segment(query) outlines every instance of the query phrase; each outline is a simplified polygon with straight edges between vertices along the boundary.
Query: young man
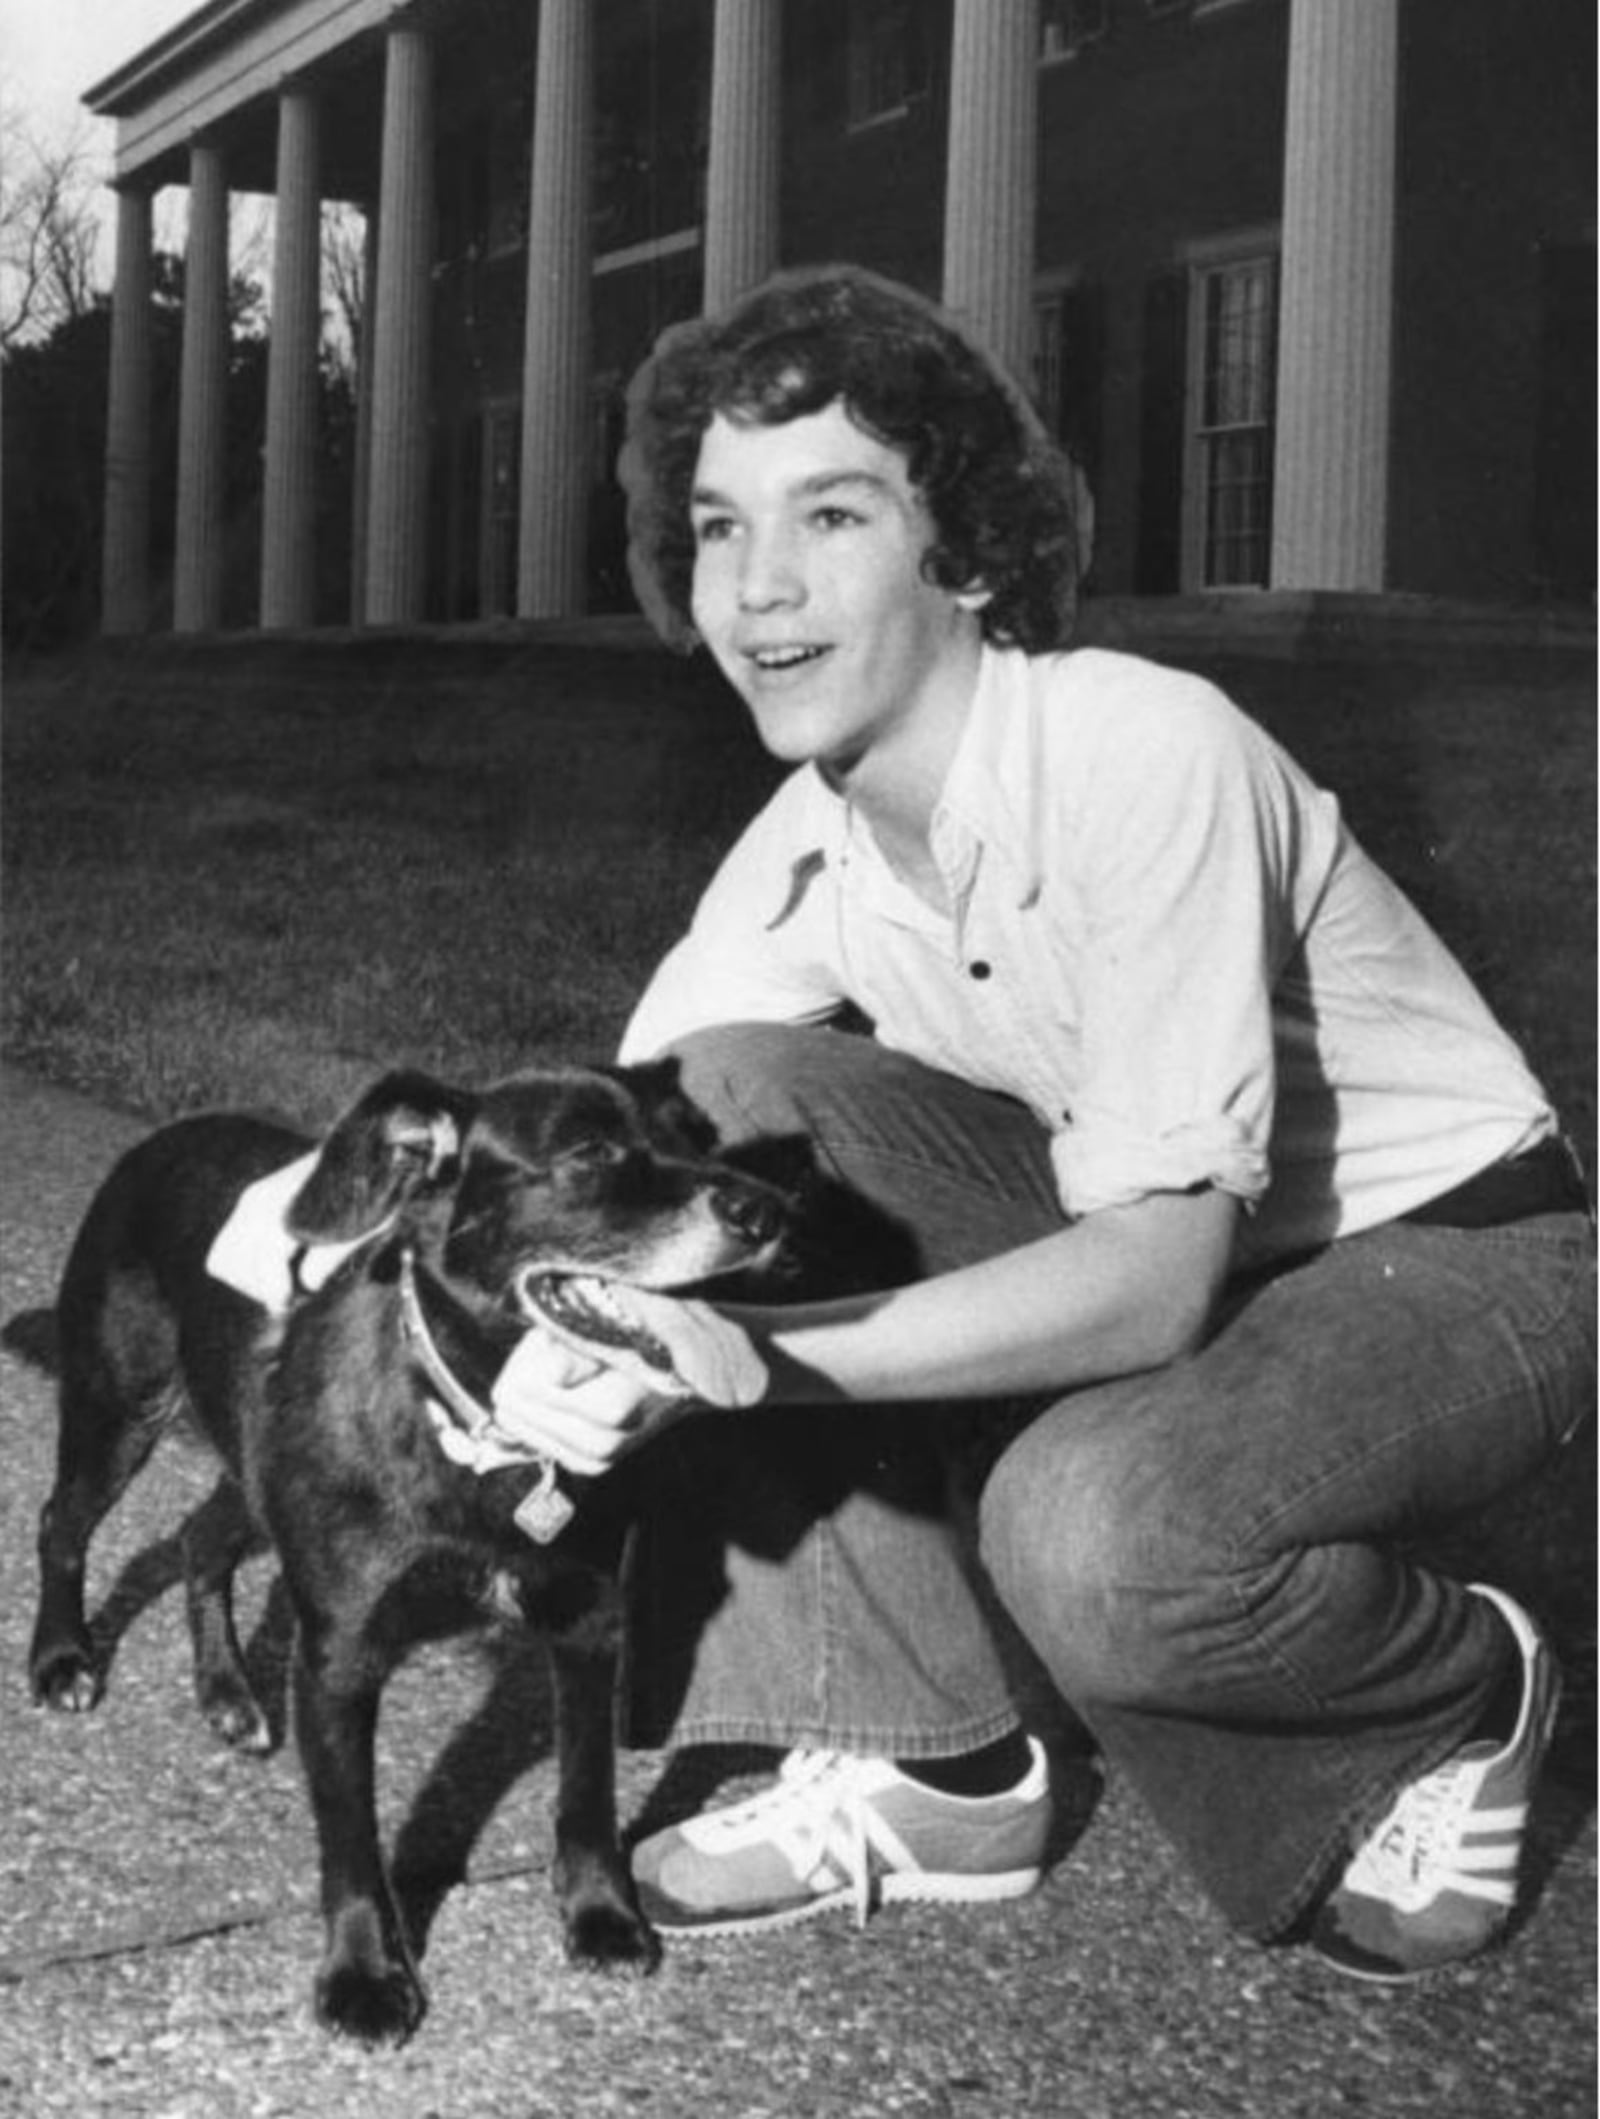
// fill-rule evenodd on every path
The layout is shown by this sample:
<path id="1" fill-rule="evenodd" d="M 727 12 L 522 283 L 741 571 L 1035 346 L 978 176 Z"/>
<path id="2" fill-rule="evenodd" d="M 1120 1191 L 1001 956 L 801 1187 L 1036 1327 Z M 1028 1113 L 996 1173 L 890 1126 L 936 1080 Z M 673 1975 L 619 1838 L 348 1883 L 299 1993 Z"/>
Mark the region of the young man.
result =
<path id="1" fill-rule="evenodd" d="M 634 1861 L 648 1908 L 662 1926 L 719 1931 L 785 1922 L 854 1898 L 1001 1898 L 1037 1880 L 1049 1816 L 1043 1754 L 1020 1733 L 998 1653 L 913 1438 L 954 1401 L 991 1408 L 993 1465 L 981 1494 L 980 1557 L 995 1591 L 1061 1690 L 1237 1927 L 1266 1941 L 1304 1933 L 1348 1971 L 1401 1979 L 1481 1950 L 1510 1918 L 1528 1798 L 1554 1719 L 1558 1676 L 1532 1620 L 1498 1589 L 1452 1581 L 1415 1558 L 1416 1535 L 1530 1474 L 1580 1423 L 1592 1360 L 1591 1239 L 1582 1190 L 1544 1094 L 1444 947 L 1345 831 L 1337 805 L 1209 685 L 1126 656 L 1066 649 L 1074 543 L 1070 475 L 983 354 L 908 291 L 846 269 L 780 277 L 721 319 L 669 333 L 635 388 L 627 459 L 636 586 L 667 638 L 704 641 L 791 776 L 735 847 L 633 1017 L 624 1056 L 679 1050 L 689 1091 L 735 1136 L 804 1131 L 826 1171 L 912 1236 L 917 1278 L 781 1308 L 685 1314 L 685 1329 L 746 1333 L 767 1371 L 756 1402 L 664 1441 L 640 1580 L 649 1739 L 795 1746 L 772 1790 L 647 1839 Z M 501 1409 L 567 1466 L 595 1473 L 682 1414 L 627 1378 L 532 1338 L 502 1380 Z M 872 1024 L 870 1038 L 824 1027 L 847 1006 Z"/>

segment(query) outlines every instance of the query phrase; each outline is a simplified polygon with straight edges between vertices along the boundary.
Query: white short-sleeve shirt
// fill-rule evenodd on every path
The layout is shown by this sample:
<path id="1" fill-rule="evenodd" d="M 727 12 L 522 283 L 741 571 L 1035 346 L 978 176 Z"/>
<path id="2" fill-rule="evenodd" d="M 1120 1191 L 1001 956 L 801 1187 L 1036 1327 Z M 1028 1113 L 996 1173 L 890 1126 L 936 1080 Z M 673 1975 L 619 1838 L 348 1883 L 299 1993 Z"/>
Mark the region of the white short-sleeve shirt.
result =
<path id="1" fill-rule="evenodd" d="M 1153 1193 L 1214 1184 L 1246 1201 L 1241 1261 L 1269 1260 L 1393 1218 L 1554 1129 L 1543 1090 L 1449 951 L 1347 831 L 1337 803 L 1211 684 L 1131 656 L 1092 649 L 1039 657 L 986 647 L 971 714 L 932 824 L 932 847 L 953 911 L 938 914 L 894 876 L 862 822 L 811 766 L 793 773 L 739 839 L 705 893 L 689 932 L 659 967 L 627 1030 L 622 1056 L 639 1059 L 695 1029 L 738 1020 L 817 1021 L 854 1002 L 885 1045 L 1027 1104 L 1046 1130 L 1064 1212 L 1075 1217 Z"/>

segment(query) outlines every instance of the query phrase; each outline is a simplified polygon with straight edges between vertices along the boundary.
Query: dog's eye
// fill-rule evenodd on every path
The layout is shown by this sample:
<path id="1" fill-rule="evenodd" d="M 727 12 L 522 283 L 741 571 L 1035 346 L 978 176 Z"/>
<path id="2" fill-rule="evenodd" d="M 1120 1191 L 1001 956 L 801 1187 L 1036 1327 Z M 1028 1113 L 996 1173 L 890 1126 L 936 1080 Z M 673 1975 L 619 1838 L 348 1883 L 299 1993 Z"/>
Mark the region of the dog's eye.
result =
<path id="1" fill-rule="evenodd" d="M 629 1151 L 624 1144 L 612 1140 L 595 1138 L 583 1141 L 563 1151 L 553 1159 L 556 1168 L 570 1170 L 599 1170 L 618 1166 L 627 1159 Z"/>

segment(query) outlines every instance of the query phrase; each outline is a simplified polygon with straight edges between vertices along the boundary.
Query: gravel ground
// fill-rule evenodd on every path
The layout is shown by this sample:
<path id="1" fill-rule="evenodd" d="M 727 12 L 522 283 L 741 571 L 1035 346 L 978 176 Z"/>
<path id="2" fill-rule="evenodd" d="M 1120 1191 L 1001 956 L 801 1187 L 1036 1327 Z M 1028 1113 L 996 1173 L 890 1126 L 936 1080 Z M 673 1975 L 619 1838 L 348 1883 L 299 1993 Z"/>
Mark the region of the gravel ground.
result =
<path id="1" fill-rule="evenodd" d="M 0 1781 L 9 1808 L 0 1842 L 0 2114 L 219 2119 L 330 2113 L 350 2119 L 573 2119 L 627 2112 L 663 2119 L 1108 2119 L 1573 2118 L 1594 2112 L 1594 1825 L 1584 1760 L 1568 1742 L 1538 1808 L 1532 1914 L 1508 1951 L 1416 1990 L 1391 1994 L 1346 1983 L 1300 1954 L 1256 1951 L 1226 1936 L 1125 1790 L 1098 1790 L 1080 1765 L 1060 1862 L 1036 1896 L 1006 1910 L 897 1909 L 858 1933 L 842 1918 L 751 1941 L 672 1945 L 655 1980 L 617 1982 L 575 1975 L 563 1963 L 548 1888 L 549 1733 L 542 1685 L 462 1647 L 427 1651 L 390 1688 L 382 1735 L 384 1811 L 401 1867 L 433 1910 L 425 1955 L 433 2012 L 411 2047 L 378 2057 L 334 2045 L 314 2028 L 306 2001 L 318 1944 L 311 1834 L 291 1751 L 255 1762 L 219 1753 L 192 1709 L 173 1532 L 209 1484 L 203 1465 L 169 1451 L 126 1499 L 94 1549 L 90 1606 L 116 1654 L 105 1706 L 77 1722 L 29 1708 L 23 1666 L 32 1615 L 34 1523 L 53 1453 L 50 1382 L 32 1358 L 65 1248 L 91 1187 L 137 1122 L 8 1073 L 0 1113 L 5 1199 L 1 1425 L 8 1449 L 0 1607 Z M 247 1574 L 242 1615 L 270 1695 L 281 1675 L 285 1633 L 269 1562 Z M 662 1761 L 639 1756 L 625 1765 L 623 1811 L 635 1816 L 660 1777 Z"/>

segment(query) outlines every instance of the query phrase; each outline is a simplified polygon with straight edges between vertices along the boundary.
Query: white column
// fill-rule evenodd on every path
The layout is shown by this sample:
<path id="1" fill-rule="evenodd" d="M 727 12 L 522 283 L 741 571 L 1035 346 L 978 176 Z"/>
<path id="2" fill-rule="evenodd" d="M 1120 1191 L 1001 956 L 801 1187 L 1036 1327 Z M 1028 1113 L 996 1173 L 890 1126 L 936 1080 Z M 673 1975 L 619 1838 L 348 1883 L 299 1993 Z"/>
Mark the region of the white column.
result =
<path id="1" fill-rule="evenodd" d="M 148 191 L 125 189 L 117 193 L 117 224 L 108 393 L 102 579 L 102 628 L 107 635 L 145 632 L 149 619 L 149 549 L 151 452 L 151 276 L 152 200 Z"/>
<path id="2" fill-rule="evenodd" d="M 521 619 L 573 615 L 584 609 L 589 450 L 590 236 L 593 28 L 590 0 L 541 0 L 531 161 L 523 376 L 517 610 Z"/>
<path id="3" fill-rule="evenodd" d="M 778 264 L 779 221 L 781 0 L 715 0 L 705 234 L 703 306 L 713 315 L 768 275 Z"/>
<path id="4" fill-rule="evenodd" d="M 229 204 L 223 155 L 216 146 L 197 144 L 191 148 L 189 224 L 185 271 L 180 390 L 176 539 L 174 566 L 174 630 L 181 632 L 215 629 L 222 621 L 226 392 L 229 334 L 227 306 Z"/>
<path id="5" fill-rule="evenodd" d="M 943 280 L 943 302 L 989 349 L 1024 389 L 1029 385 L 1033 350 L 1032 304 L 1037 190 L 1037 74 L 1039 33 L 1037 0 L 954 0 Z"/>
<path id="6" fill-rule="evenodd" d="M 1272 584 L 1275 588 L 1378 590 L 1385 584 L 1389 458 L 1398 0 L 1293 0 L 1289 44 L 1275 460 Z"/>
<path id="7" fill-rule="evenodd" d="M 426 585 L 429 351 L 434 233 L 434 106 L 432 49 L 424 33 L 401 27 L 387 34 L 376 290 L 370 302 L 371 469 L 366 533 L 365 622 L 375 625 L 413 621 L 423 615 Z"/>
<path id="8" fill-rule="evenodd" d="M 301 89 L 280 96 L 276 191 L 276 220 L 266 423 L 261 602 L 262 628 L 307 628 L 315 623 L 315 532 L 321 224 L 319 109 L 313 97 Z"/>

